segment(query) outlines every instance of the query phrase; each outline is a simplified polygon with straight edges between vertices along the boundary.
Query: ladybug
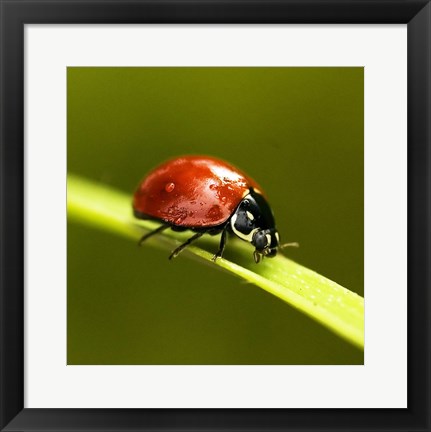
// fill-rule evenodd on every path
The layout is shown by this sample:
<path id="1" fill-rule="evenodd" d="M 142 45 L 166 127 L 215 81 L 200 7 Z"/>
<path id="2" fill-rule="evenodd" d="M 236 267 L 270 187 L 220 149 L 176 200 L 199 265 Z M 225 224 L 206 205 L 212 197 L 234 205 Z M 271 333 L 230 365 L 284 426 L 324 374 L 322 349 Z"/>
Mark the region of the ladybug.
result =
<path id="1" fill-rule="evenodd" d="M 256 264 L 264 257 L 275 257 L 279 246 L 279 236 L 272 211 L 260 186 L 251 178 L 235 167 L 222 160 L 207 156 L 182 156 L 168 161 L 155 168 L 141 181 L 134 194 L 133 201 L 133 211 L 136 218 L 160 221 L 162 225 L 141 238 L 139 245 L 150 237 L 168 228 L 177 231 L 192 230 L 195 234 L 171 253 L 169 259 L 176 257 L 181 251 L 204 234 L 215 235 L 221 233 L 219 249 L 213 257 L 213 261 L 222 256 L 225 248 L 228 234 L 232 234 L 252 244 L 255 248 L 253 255 Z"/>

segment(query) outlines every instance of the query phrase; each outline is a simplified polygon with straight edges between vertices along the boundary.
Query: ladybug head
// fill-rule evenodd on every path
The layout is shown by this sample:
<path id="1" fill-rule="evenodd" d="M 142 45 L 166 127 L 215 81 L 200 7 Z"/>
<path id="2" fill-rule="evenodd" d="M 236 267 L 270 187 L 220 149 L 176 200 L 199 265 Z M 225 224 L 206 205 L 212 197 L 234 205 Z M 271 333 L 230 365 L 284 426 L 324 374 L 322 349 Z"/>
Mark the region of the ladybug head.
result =
<path id="1" fill-rule="evenodd" d="M 255 248 L 254 255 L 254 259 L 257 264 L 263 257 L 273 257 L 277 254 L 277 250 L 279 245 L 279 236 L 275 227 L 275 223 L 273 215 L 268 203 L 263 196 L 252 189 L 249 194 L 243 198 L 232 217 L 230 222 L 232 231 L 240 238 L 251 243 Z"/>
<path id="2" fill-rule="evenodd" d="M 251 242 L 256 248 L 253 255 L 256 263 L 260 262 L 261 256 L 268 257 L 273 257 L 277 254 L 278 242 L 278 233 L 275 228 L 270 229 L 265 229 L 257 230 L 254 234 Z"/>

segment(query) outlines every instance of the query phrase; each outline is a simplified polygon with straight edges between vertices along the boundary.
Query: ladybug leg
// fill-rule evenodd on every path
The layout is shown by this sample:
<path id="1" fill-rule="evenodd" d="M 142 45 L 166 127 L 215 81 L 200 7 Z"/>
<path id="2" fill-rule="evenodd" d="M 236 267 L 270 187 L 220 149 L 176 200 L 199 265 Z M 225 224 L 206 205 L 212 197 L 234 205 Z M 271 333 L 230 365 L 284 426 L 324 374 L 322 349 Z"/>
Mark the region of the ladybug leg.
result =
<path id="1" fill-rule="evenodd" d="M 216 254 L 212 257 L 212 261 L 216 262 L 217 258 L 221 258 L 223 254 L 226 245 L 227 235 L 227 225 L 226 228 L 223 229 L 221 236 L 220 242 L 219 249 Z"/>
<path id="2" fill-rule="evenodd" d="M 262 258 L 263 260 L 263 255 L 260 254 L 255 250 L 253 254 L 254 260 L 257 265 L 261 260 Z"/>
<path id="3" fill-rule="evenodd" d="M 173 257 L 174 258 L 184 249 L 194 241 L 196 240 L 204 234 L 206 233 L 204 232 L 198 232 L 184 243 L 178 247 L 173 251 L 169 257 L 170 261 Z"/>
<path id="4" fill-rule="evenodd" d="M 168 228 L 169 228 L 169 225 L 161 225 L 161 226 L 154 230 L 144 235 L 139 241 L 138 245 L 141 246 L 144 241 L 156 234 L 163 231 Z"/>

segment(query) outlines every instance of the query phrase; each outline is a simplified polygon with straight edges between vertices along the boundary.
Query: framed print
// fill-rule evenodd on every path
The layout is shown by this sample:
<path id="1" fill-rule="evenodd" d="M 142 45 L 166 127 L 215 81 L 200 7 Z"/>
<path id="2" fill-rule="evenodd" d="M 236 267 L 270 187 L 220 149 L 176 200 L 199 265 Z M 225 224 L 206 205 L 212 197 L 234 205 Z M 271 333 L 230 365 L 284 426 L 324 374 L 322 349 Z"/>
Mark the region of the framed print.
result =
<path id="1" fill-rule="evenodd" d="M 1 249 L 1 430 L 349 430 L 430 430 L 429 413 L 429 294 L 430 6 L 428 1 L 325 2 L 193 2 L 109 1 L 27 2 L 1 1 L 2 56 L 1 61 Z"/>

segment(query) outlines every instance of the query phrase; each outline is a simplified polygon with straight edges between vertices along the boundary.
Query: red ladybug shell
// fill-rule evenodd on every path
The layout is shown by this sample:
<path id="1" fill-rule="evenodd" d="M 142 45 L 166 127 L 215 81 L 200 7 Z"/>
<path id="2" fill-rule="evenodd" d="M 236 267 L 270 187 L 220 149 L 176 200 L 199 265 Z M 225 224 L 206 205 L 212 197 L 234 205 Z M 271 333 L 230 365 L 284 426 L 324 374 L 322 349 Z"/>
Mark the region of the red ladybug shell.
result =
<path id="1" fill-rule="evenodd" d="M 260 187 L 255 181 L 233 166 L 221 160 L 206 156 L 184 156 L 167 161 L 150 172 L 140 183 L 134 195 L 133 208 L 140 215 L 158 219 L 173 225 L 192 228 L 212 227 L 220 225 L 227 221 L 241 201 L 249 192 L 249 188 L 253 187 L 256 191 L 261 191 Z"/>

